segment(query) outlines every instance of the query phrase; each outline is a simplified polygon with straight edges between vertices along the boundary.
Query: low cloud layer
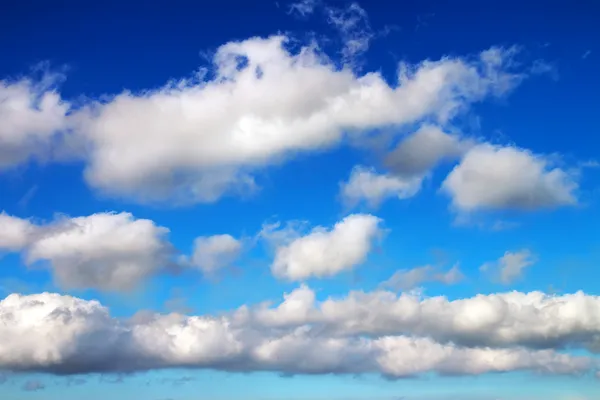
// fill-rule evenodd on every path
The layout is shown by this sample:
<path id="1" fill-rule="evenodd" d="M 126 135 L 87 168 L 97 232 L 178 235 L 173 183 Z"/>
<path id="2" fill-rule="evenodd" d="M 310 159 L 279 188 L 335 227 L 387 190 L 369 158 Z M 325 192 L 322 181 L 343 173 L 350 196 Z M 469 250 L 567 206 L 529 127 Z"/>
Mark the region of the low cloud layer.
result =
<path id="1" fill-rule="evenodd" d="M 465 346 L 482 346 L 501 347 L 526 346 L 534 348 L 585 348 L 595 351 L 600 349 L 600 298 L 579 292 L 560 296 L 553 296 L 538 292 L 523 293 L 514 291 L 505 293 L 482 295 L 464 299 L 450 300 L 444 297 L 420 297 L 414 294 L 404 292 L 400 294 L 383 290 L 372 292 L 355 291 L 342 298 L 330 298 L 318 303 L 314 291 L 305 285 L 286 295 L 282 303 L 273 308 L 267 305 L 239 310 L 239 315 L 260 325 L 293 327 L 309 324 L 333 335 L 365 335 L 373 337 L 385 335 L 412 335 L 430 337 L 441 343 L 450 342 Z"/>
<path id="2" fill-rule="evenodd" d="M 0 369 L 16 371 L 39 371 L 57 374 L 76 374 L 90 372 L 130 372 L 179 367 L 216 369 L 230 371 L 274 371 L 288 374 L 377 373 L 393 378 L 406 377 L 432 372 L 443 374 L 480 374 L 493 372 L 532 371 L 554 374 L 586 374 L 596 367 L 596 362 L 588 357 L 563 354 L 550 350 L 531 350 L 521 347 L 508 348 L 464 347 L 449 343 L 438 343 L 430 338 L 399 335 L 384 335 L 372 338 L 330 334 L 307 325 L 273 328 L 279 322 L 271 320 L 271 327 L 245 320 L 237 313 L 226 317 L 145 314 L 126 319 L 118 319 L 111 316 L 108 309 L 97 302 L 48 293 L 26 296 L 12 294 L 0 302 Z M 362 318 L 359 323 L 366 327 L 369 320 Z"/>

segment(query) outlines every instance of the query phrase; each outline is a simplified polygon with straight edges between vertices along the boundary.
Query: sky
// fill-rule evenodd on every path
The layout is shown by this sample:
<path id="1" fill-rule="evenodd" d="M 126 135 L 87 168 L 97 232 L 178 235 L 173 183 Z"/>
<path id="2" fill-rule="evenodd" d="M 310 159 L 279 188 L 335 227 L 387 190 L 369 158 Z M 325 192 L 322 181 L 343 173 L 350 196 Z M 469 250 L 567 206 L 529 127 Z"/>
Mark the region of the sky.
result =
<path id="1" fill-rule="evenodd" d="M 592 1 L 517 2 L 507 1 L 244 1 L 195 2 L 190 0 L 98 2 L 28 0 L 0 5 L 0 397 L 13 400 L 137 399 L 154 400 L 592 400 L 600 393 L 600 155 L 598 22 L 600 6 Z"/>

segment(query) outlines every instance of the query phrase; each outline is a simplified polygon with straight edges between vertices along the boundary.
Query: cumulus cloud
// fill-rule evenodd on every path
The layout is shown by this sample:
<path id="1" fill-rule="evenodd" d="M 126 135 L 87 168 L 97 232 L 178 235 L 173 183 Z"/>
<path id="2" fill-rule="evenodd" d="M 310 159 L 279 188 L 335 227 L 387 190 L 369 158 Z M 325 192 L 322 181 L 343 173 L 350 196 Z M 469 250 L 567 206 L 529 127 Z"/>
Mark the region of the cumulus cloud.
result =
<path id="1" fill-rule="evenodd" d="M 70 104 L 62 99 L 55 86 L 62 78 L 59 74 L 44 73 L 41 79 L 25 78 L 10 80 L 0 80 L 0 132 L 0 171 L 25 163 L 33 159 L 44 160 L 50 157 L 57 139 L 57 134 L 64 130 L 66 125 L 66 115 L 70 108 Z"/>
<path id="2" fill-rule="evenodd" d="M 349 270 L 364 261 L 371 249 L 374 240 L 381 232 L 380 226 L 381 220 L 373 215 L 365 214 L 352 214 L 337 223 L 330 229 L 323 227 L 316 227 L 309 234 L 294 239 L 290 243 L 277 248 L 271 270 L 276 277 L 295 281 L 302 280 L 312 277 L 326 277 L 335 275 L 343 271 Z"/>
<path id="3" fill-rule="evenodd" d="M 536 262 L 536 257 L 529 249 L 524 249 L 516 252 L 507 251 L 502 257 L 495 262 L 490 263 L 486 263 L 479 268 L 485 272 L 490 271 L 496 274 L 501 283 L 508 284 L 522 277 L 525 269 Z"/>
<path id="4" fill-rule="evenodd" d="M 378 174 L 374 168 L 369 168 L 361 166 L 357 166 L 352 169 L 348 182 L 344 182 L 340 185 L 341 197 L 344 203 L 352 207 L 363 201 L 372 208 L 376 208 L 386 199 L 393 197 L 404 199 L 414 196 L 420 190 L 423 179 L 419 177 L 409 178 L 398 177 L 390 174 Z"/>
<path id="5" fill-rule="evenodd" d="M 458 210 L 467 212 L 481 210 L 515 209 L 526 210 L 572 205 L 577 204 L 576 192 L 578 185 L 574 177 L 568 172 L 554 166 L 549 158 L 531 153 L 530 151 L 513 147 L 501 147 L 488 144 L 482 144 L 472 148 L 446 178 L 441 189 L 451 196 L 453 206 Z"/>
<path id="6" fill-rule="evenodd" d="M 192 265 L 200 269 L 207 274 L 213 273 L 222 268 L 231 264 L 239 255 L 242 249 L 242 242 L 228 234 L 222 234 L 205 237 L 199 237 L 195 239 L 193 253 L 190 261 Z"/>
<path id="7" fill-rule="evenodd" d="M 386 281 L 382 283 L 382 287 L 397 290 L 407 290 L 412 289 L 424 283 L 431 282 L 437 282 L 449 285 L 455 284 L 464 278 L 464 276 L 457 265 L 454 266 L 449 270 L 445 272 L 439 271 L 439 269 L 430 265 L 418 267 L 409 270 L 403 269 L 396 272 Z"/>
<path id="8" fill-rule="evenodd" d="M 12 252 L 19 251 L 25 247 L 28 243 L 35 227 L 29 220 L 19 218 L 9 215 L 4 212 L 0 212 L 0 251 L 7 251 Z"/>
<path id="9" fill-rule="evenodd" d="M 85 178 L 90 185 L 106 194 L 144 202 L 194 203 L 215 201 L 227 194 L 243 195 L 257 190 L 254 174 L 258 169 L 284 161 L 288 156 L 335 147 L 350 138 L 358 138 L 381 128 L 410 126 L 425 119 L 444 123 L 473 103 L 492 95 L 502 95 L 519 80 L 520 74 L 514 73 L 510 59 L 514 53 L 500 48 L 493 48 L 473 57 L 445 57 L 437 61 L 427 60 L 414 65 L 399 64 L 397 77 L 392 81 L 385 80 L 379 72 L 359 74 L 346 65 L 341 66 L 328 57 L 314 44 L 293 51 L 288 36 L 272 36 L 225 43 L 216 50 L 209 73 L 200 74 L 137 93 L 126 91 L 75 107 L 62 100 L 52 86 L 35 84 L 26 79 L 15 82 L 1 82 L 0 91 L 3 123 L 0 138 L 3 151 L 0 157 L 3 168 L 21 164 L 39 154 L 48 154 L 48 145 L 55 141 L 77 144 L 76 149 L 85 164 Z"/>
<path id="10" fill-rule="evenodd" d="M 230 371 L 275 371 L 290 374 L 354 373 L 378 373 L 391 377 L 408 377 L 430 372 L 445 374 L 476 374 L 525 370 L 557 374 L 578 374 L 588 372 L 595 365 L 590 358 L 567 355 L 548 350 L 464 348 L 451 344 L 441 344 L 427 338 L 416 338 L 405 336 L 386 336 L 379 338 L 338 337 L 312 332 L 308 326 L 283 330 L 272 330 L 241 324 L 227 317 L 168 315 L 151 314 L 127 319 L 118 319 L 111 316 L 108 309 L 97 302 L 49 293 L 26 296 L 12 294 L 0 302 L 0 369 L 16 371 L 38 371 L 59 374 L 74 374 L 90 372 L 129 372 L 168 368 L 206 368 Z"/>
<path id="11" fill-rule="evenodd" d="M 28 221 L 0 213 L 0 220 L 5 228 L 0 235 L 0 247 L 6 250 L 23 252 L 25 261 L 29 266 L 41 261 L 50 267 L 58 284 L 64 287 L 77 289 L 92 288 L 117 291 L 131 289 L 169 264 L 174 251 L 167 238 L 169 229 L 155 225 L 153 221 L 145 219 L 135 219 L 131 213 L 99 213 L 88 216 L 71 218 L 61 217 L 50 223 L 43 225 L 35 225 Z"/>
<path id="12" fill-rule="evenodd" d="M 313 291 L 305 285 L 287 295 L 282 303 L 272 308 L 267 304 L 239 310 L 238 318 L 266 326 L 290 327 L 310 324 L 315 329 L 335 335 L 365 335 L 375 337 L 385 335 L 410 335 L 429 337 L 441 343 L 451 342 L 463 346 L 503 347 L 524 346 L 536 348 L 584 347 L 593 350 L 600 348 L 600 297 L 588 295 L 581 292 L 558 296 L 535 292 L 526 293 L 512 292 L 477 296 L 470 298 L 450 300 L 442 296 L 425 297 L 405 292 L 398 294 L 383 290 L 373 292 L 351 291 L 347 297 L 331 298 L 318 302 Z"/>
<path id="13" fill-rule="evenodd" d="M 401 141 L 399 145 L 391 152 L 387 156 L 385 161 L 388 167 L 397 174 L 404 177 L 424 177 L 438 164 L 446 160 L 450 161 L 457 159 L 465 153 L 474 143 L 470 140 L 460 138 L 458 135 L 445 133 L 440 127 L 425 124 L 407 138 Z"/>

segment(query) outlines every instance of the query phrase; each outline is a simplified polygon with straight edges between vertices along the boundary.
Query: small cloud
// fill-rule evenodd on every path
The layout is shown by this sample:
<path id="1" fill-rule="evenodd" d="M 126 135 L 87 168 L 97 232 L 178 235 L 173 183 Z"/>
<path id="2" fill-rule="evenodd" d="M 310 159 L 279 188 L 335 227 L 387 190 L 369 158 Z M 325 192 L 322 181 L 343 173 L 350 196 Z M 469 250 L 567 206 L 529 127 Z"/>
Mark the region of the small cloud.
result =
<path id="1" fill-rule="evenodd" d="M 288 9 L 288 14 L 292 15 L 295 14 L 304 17 L 308 16 L 314 13 L 316 6 L 317 8 L 318 2 L 315 0 L 303 0 L 298 2 L 291 4 Z"/>
<path id="2" fill-rule="evenodd" d="M 503 231 L 513 229 L 519 226 L 519 223 L 514 221 L 498 220 L 491 225 L 490 229 L 493 231 Z"/>
<path id="3" fill-rule="evenodd" d="M 508 251 L 496 261 L 483 264 L 480 268 L 480 272 L 490 272 L 496 275 L 499 281 L 504 284 L 510 284 L 523 276 L 525 268 L 537 263 L 537 257 L 528 249 L 522 249 L 522 250 L 515 252 Z"/>
<path id="4" fill-rule="evenodd" d="M 591 50 L 587 50 L 587 52 L 586 50 L 582 56 L 582 59 L 586 59 L 590 56 L 592 52 Z"/>
<path id="5" fill-rule="evenodd" d="M 23 390 L 28 391 L 39 391 L 45 389 L 45 385 L 41 382 L 37 380 L 28 380 L 23 386 Z"/>
<path id="6" fill-rule="evenodd" d="M 430 265 L 425 265 L 427 266 L 418 267 L 408 270 L 405 269 L 399 270 L 389 279 L 381 284 L 382 287 L 405 291 L 413 289 L 426 282 L 436 282 L 448 285 L 452 285 L 461 281 L 464 277 L 458 265 L 454 265 L 451 269 L 445 272 L 441 272 L 436 268 Z"/>

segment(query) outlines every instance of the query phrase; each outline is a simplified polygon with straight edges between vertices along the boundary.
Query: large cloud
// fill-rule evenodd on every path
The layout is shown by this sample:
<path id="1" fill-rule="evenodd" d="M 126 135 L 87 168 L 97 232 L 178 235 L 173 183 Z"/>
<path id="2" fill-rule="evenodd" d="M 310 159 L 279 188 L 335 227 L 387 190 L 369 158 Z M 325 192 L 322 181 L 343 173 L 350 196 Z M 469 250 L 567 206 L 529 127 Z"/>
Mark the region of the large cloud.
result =
<path id="1" fill-rule="evenodd" d="M 449 374 L 475 374 L 521 370 L 529 370 L 559 374 L 575 374 L 588 372 L 595 365 L 589 357 L 576 357 L 548 350 L 534 351 L 523 349 L 462 348 L 451 344 L 439 344 L 430 339 L 401 336 L 388 336 L 375 339 L 340 337 L 316 334 L 307 327 L 284 330 L 256 329 L 248 325 L 236 324 L 226 317 L 167 315 L 143 315 L 126 320 L 111 317 L 108 310 L 99 303 L 50 293 L 26 296 L 14 294 L 0 301 L 0 369 L 18 371 L 40 371 L 61 374 L 70 374 L 92 372 L 128 372 L 177 367 L 221 369 L 231 371 L 249 371 L 266 370 L 287 373 L 353 373 L 376 372 L 392 377 L 404 377 L 430 372 Z"/>
<path id="2" fill-rule="evenodd" d="M 317 302 L 313 291 L 305 285 L 287 295 L 281 304 L 273 308 L 263 306 L 239 309 L 238 315 L 241 320 L 251 320 L 260 325 L 271 326 L 300 326 L 307 324 L 335 335 L 413 335 L 429 337 L 441 342 L 453 342 L 461 345 L 502 347 L 523 345 L 536 348 L 583 347 L 594 350 L 600 349 L 600 297 L 578 293 L 560 296 L 552 296 L 537 292 L 523 293 L 517 292 L 483 295 L 451 301 L 444 297 L 421 298 L 411 293 L 396 294 L 388 291 L 362 292 L 352 292 L 345 298 L 330 298 L 322 302 Z"/>
<path id="3" fill-rule="evenodd" d="M 372 246 L 373 241 L 381 231 L 379 227 L 381 220 L 374 216 L 367 214 L 352 214 L 337 223 L 330 229 L 319 227 L 313 229 L 309 234 L 293 239 L 290 243 L 279 246 L 276 250 L 275 258 L 271 267 L 273 274 L 277 277 L 292 280 L 304 280 L 310 277 L 326 277 L 335 275 L 343 271 L 351 269 L 365 260 Z"/>
<path id="4" fill-rule="evenodd" d="M 92 148 L 86 175 L 90 184 L 109 193 L 151 201 L 174 197 L 179 201 L 214 201 L 226 192 L 252 189 L 254 185 L 251 173 L 255 168 L 279 161 L 288 154 L 328 148 L 337 145 L 348 135 L 357 135 L 380 127 L 408 125 L 427 117 L 445 121 L 469 103 L 506 90 L 508 82 L 517 77 L 506 72 L 504 59 L 507 53 L 500 49 L 492 49 L 469 61 L 458 58 L 445 58 L 416 65 L 401 65 L 397 82 L 390 85 L 377 72 L 358 76 L 347 68 L 339 69 L 313 46 L 292 53 L 286 47 L 287 37 L 274 36 L 227 43 L 220 47 L 214 56 L 215 76 L 212 80 L 183 80 L 159 89 L 137 94 L 125 92 L 102 104 L 98 103 L 89 114 L 79 114 L 78 130 L 86 133 Z"/>
<path id="5" fill-rule="evenodd" d="M 554 165 L 549 158 L 514 147 L 501 147 L 488 144 L 482 144 L 472 148 L 448 176 L 442 186 L 443 190 L 451 196 L 453 205 L 457 210 L 469 212 L 490 209 L 516 209 L 527 210 L 577 204 L 575 193 L 578 187 L 574 176 Z"/>
<path id="6" fill-rule="evenodd" d="M 246 193 L 257 188 L 252 174 L 257 168 L 284 160 L 286 156 L 338 146 L 346 137 L 359 138 L 364 134 L 388 127 L 403 128 L 426 119 L 444 123 L 471 103 L 492 95 L 501 95 L 518 83 L 523 76 L 512 72 L 509 67 L 514 52 L 494 47 L 474 57 L 462 58 L 445 57 L 437 61 L 428 60 L 414 65 L 399 64 L 397 78 L 389 83 L 377 72 L 358 75 L 348 64 L 342 68 L 313 45 L 294 50 L 284 35 L 226 43 L 216 50 L 211 71 L 139 93 L 125 92 L 76 108 L 65 102 L 45 79 L 39 84 L 27 79 L 11 82 L 0 81 L 1 115 L 3 121 L 0 136 L 0 167 L 4 168 L 25 163 L 33 157 L 47 156 L 60 136 L 64 143 L 79 145 L 75 148 L 86 163 L 85 179 L 94 187 L 110 194 L 142 201 L 211 202 L 228 193 Z"/>
<path id="7" fill-rule="evenodd" d="M 84 217 L 61 217 L 48 224 L 42 225 L 35 225 L 28 221 L 9 216 L 3 213 L 0 217 L 4 229 L 0 235 L 0 248 L 9 251 L 23 251 L 26 263 L 31 265 L 39 261 L 46 261 L 51 268 L 57 283 L 63 287 L 81 289 L 90 287 L 107 290 L 127 290 L 134 287 L 150 276 L 169 266 L 174 250 L 167 239 L 168 229 L 157 225 L 152 221 L 144 219 L 135 219 L 130 213 L 99 213 Z"/>

